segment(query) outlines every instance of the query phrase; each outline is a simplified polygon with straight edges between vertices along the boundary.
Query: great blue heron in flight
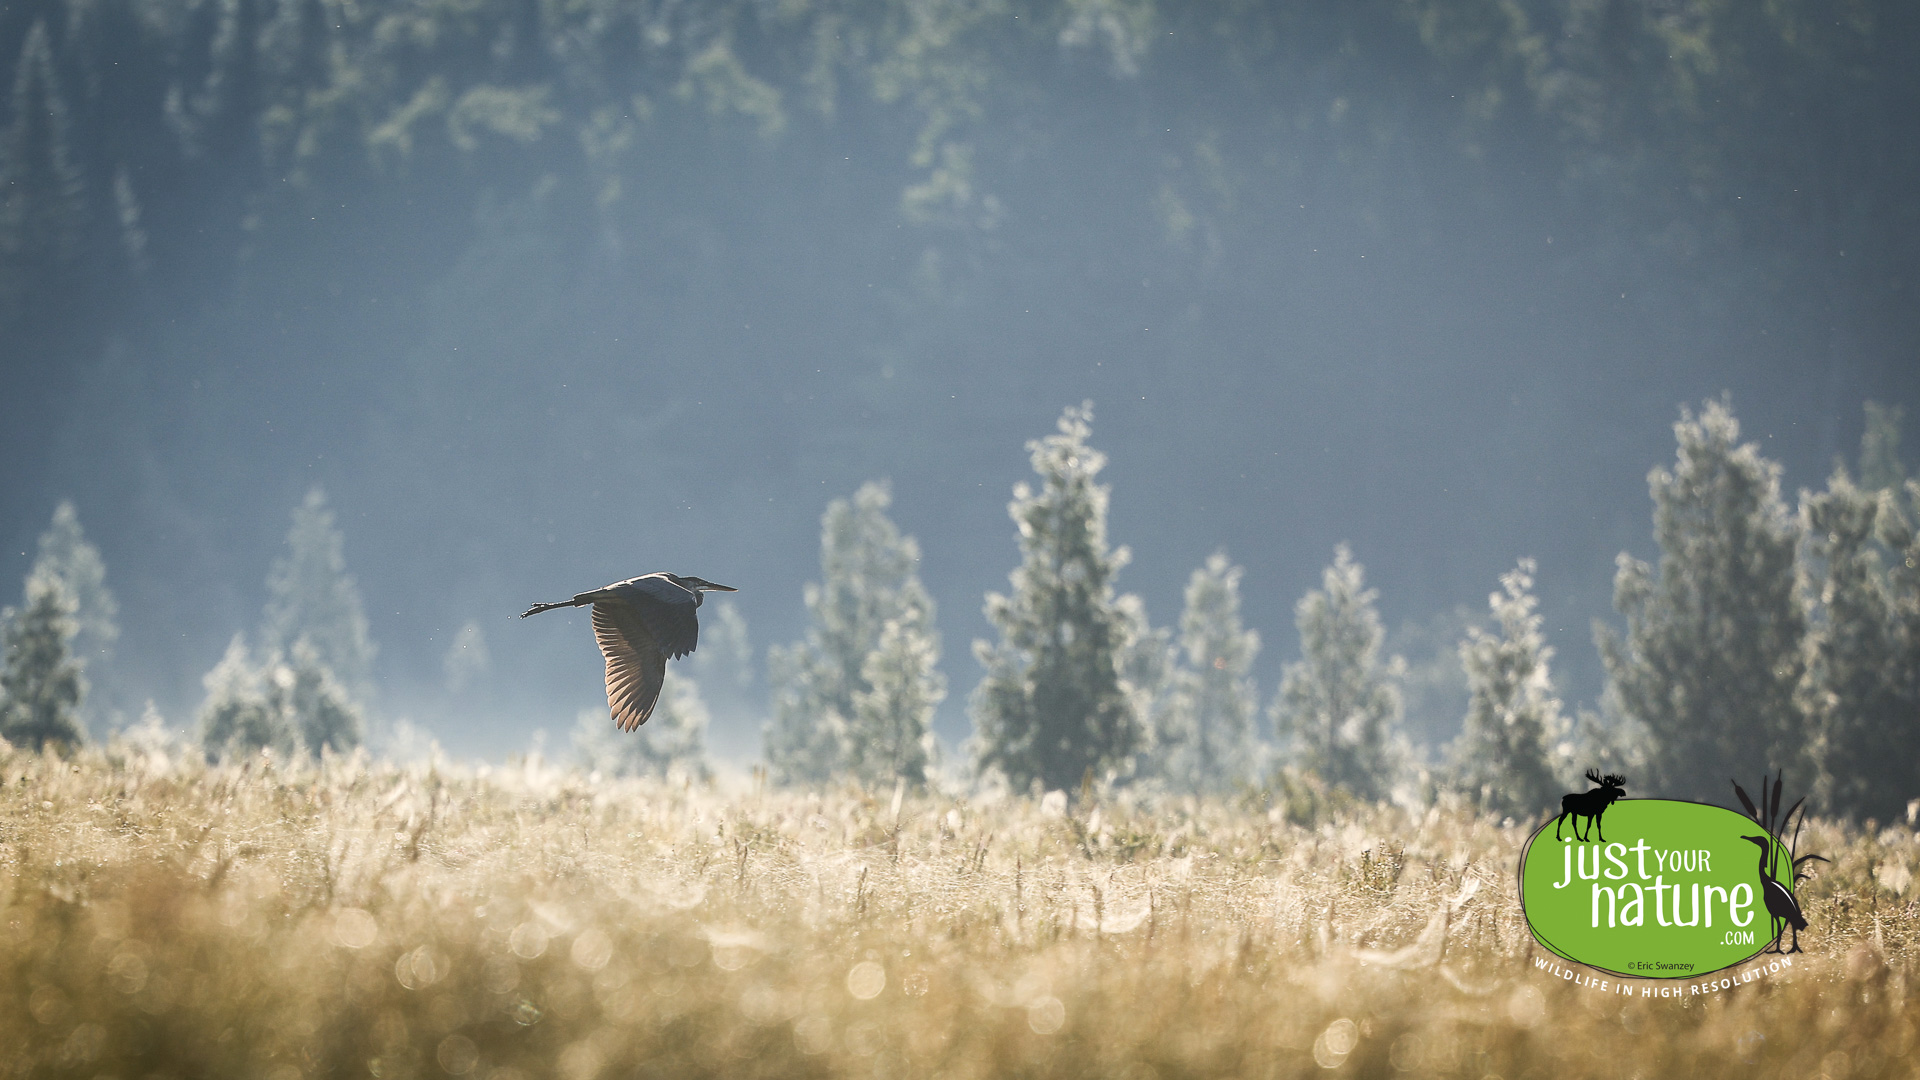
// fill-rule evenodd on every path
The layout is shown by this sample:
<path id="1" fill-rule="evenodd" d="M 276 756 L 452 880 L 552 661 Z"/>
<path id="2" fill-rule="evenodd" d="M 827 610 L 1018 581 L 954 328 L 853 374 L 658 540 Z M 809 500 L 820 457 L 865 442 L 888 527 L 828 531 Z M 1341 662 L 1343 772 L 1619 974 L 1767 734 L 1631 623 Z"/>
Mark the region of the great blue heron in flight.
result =
<path id="1" fill-rule="evenodd" d="M 594 631 L 606 664 L 606 690 L 613 719 L 622 730 L 633 731 L 649 719 L 663 686 L 666 659 L 683 657 L 695 650 L 698 635 L 697 612 L 706 591 L 738 591 L 697 577 L 661 573 L 640 576 L 577 595 L 565 602 L 532 605 L 521 617 L 561 607 L 591 606 Z"/>

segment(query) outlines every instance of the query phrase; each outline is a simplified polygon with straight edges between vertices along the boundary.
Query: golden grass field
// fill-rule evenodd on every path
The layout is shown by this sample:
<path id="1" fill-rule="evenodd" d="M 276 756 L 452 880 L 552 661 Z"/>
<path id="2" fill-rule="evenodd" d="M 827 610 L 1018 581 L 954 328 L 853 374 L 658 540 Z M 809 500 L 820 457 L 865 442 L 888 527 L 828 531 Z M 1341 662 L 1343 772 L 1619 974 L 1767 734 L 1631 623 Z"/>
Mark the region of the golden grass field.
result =
<path id="1" fill-rule="evenodd" d="M 1915 832 L 1813 825 L 1801 846 L 1835 860 L 1801 889 L 1812 923 L 1793 969 L 1715 995 L 1661 1000 L 1597 993 L 1536 969 L 1512 874 L 1529 827 L 1455 812 L 1362 806 L 1302 826 L 1258 802 L 1089 798 L 1063 812 L 1035 801 L 720 789 L 592 778 L 530 762 L 503 768 L 379 765 L 357 757 L 289 770 L 269 761 L 213 767 L 119 747 L 61 760 L 0 750 L 0 1077 L 592 1079 L 598 1077 L 1116 1078 L 1349 1076 L 1623 1078 L 1915 1076 Z"/>

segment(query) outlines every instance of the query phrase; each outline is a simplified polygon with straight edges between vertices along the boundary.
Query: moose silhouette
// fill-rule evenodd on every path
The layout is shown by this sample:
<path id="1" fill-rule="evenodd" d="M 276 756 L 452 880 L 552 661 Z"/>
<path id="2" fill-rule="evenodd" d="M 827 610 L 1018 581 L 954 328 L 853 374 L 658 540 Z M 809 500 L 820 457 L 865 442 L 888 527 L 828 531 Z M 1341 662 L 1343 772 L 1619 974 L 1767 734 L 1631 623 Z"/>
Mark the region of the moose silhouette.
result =
<path id="1" fill-rule="evenodd" d="M 1581 835 L 1579 825 L 1582 817 L 1589 822 L 1589 834 L 1597 832 L 1599 841 L 1604 843 L 1604 833 L 1601 824 L 1602 815 L 1611 804 L 1624 796 L 1625 781 L 1623 777 L 1615 774 L 1601 776 L 1596 769 L 1589 769 L 1584 776 L 1598 787 L 1583 793 L 1574 793 L 1563 796 L 1561 813 L 1555 818 L 1556 840 L 1560 840 L 1560 824 L 1571 816 L 1576 839 L 1585 842 L 1590 837 Z"/>

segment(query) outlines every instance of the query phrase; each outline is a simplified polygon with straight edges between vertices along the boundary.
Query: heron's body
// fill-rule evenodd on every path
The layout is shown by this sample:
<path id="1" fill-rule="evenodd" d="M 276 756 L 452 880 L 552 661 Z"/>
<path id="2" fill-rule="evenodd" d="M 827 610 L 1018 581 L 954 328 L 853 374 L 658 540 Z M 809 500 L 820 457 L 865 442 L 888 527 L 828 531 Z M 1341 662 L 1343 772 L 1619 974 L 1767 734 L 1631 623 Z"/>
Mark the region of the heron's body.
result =
<path id="1" fill-rule="evenodd" d="M 606 688 L 612 717 L 622 730 L 631 731 L 648 721 L 664 682 L 665 662 L 694 652 L 698 635 L 697 612 L 706 591 L 738 591 L 697 577 L 655 573 L 632 578 L 555 603 L 532 605 L 521 617 L 561 607 L 591 606 L 594 631 L 606 663 Z"/>
<path id="2" fill-rule="evenodd" d="M 1772 920 L 1774 931 L 1773 951 L 1798 952 L 1797 936 L 1798 930 L 1806 928 L 1807 922 L 1792 893 L 1769 872 L 1768 861 L 1773 842 L 1765 837 L 1742 836 L 1761 848 L 1758 866 L 1760 889 L 1764 905 Z M 1780 950 L 1778 938 L 1789 925 L 1793 931 L 1793 947 L 1789 950 Z"/>

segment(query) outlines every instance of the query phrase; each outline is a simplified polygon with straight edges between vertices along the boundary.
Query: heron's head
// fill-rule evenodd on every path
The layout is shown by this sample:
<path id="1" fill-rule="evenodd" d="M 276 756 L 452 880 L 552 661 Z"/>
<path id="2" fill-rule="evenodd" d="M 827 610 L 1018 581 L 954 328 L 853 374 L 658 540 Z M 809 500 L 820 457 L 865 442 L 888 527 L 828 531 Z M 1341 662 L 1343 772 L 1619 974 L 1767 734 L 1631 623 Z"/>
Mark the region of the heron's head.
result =
<path id="1" fill-rule="evenodd" d="M 1771 839 L 1757 836 L 1742 836 L 1741 838 L 1755 844 L 1765 851 L 1771 848 Z"/>
<path id="2" fill-rule="evenodd" d="M 733 587 L 717 584 L 695 576 L 668 575 L 674 582 L 687 590 L 698 593 L 707 591 L 734 592 L 738 590 Z"/>

